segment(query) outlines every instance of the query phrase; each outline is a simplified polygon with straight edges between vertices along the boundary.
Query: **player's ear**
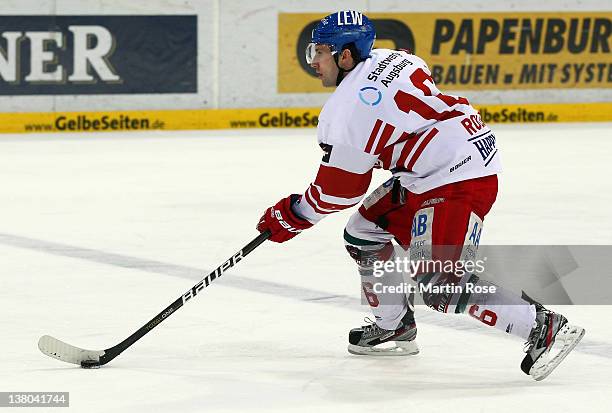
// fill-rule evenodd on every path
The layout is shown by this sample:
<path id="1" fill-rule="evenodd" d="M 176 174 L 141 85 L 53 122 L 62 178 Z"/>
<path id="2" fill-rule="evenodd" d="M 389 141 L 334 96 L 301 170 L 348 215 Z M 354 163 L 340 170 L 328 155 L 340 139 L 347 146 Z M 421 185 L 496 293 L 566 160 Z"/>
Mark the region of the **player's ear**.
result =
<path id="1" fill-rule="evenodd" d="M 348 70 L 352 69 L 355 65 L 356 64 L 355 60 L 352 55 L 351 51 L 347 48 L 343 50 L 341 56 L 341 67 L 346 70 Z"/>

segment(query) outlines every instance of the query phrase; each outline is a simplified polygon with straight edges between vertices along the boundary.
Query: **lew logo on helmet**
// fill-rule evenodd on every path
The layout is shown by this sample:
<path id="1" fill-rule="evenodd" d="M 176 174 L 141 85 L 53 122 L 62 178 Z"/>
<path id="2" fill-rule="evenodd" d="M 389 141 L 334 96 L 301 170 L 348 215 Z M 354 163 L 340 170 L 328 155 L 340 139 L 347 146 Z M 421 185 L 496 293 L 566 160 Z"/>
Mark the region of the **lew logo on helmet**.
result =
<path id="1" fill-rule="evenodd" d="M 337 13 L 337 26 L 350 25 L 363 25 L 363 17 L 362 13 L 354 11 L 341 11 Z"/>
<path id="2" fill-rule="evenodd" d="M 345 48 L 350 48 L 354 58 L 358 61 L 366 60 L 370 55 L 374 42 L 377 37 L 376 31 L 380 33 L 380 39 L 393 41 L 396 48 L 414 50 L 414 37 L 410 29 L 403 23 L 397 20 L 383 19 L 376 20 L 377 31 L 372 20 L 360 12 L 351 10 L 345 10 L 329 15 L 322 19 L 308 23 L 299 34 L 296 50 L 300 53 L 306 52 L 306 59 L 299 58 L 298 62 L 304 71 L 314 77 L 318 77 L 315 70 L 309 65 L 314 57 L 315 44 L 328 45 L 332 54 L 341 53 Z M 296 80 L 292 78 L 291 83 Z"/>
<path id="3" fill-rule="evenodd" d="M 344 10 L 328 16 L 316 23 L 312 29 L 310 43 L 302 50 L 306 50 L 306 61 L 309 65 L 314 57 L 314 45 L 328 45 L 332 54 L 339 53 L 353 44 L 353 57 L 359 61 L 364 60 L 368 58 L 376 36 L 374 27 L 370 20 L 360 12 L 349 10 Z"/>

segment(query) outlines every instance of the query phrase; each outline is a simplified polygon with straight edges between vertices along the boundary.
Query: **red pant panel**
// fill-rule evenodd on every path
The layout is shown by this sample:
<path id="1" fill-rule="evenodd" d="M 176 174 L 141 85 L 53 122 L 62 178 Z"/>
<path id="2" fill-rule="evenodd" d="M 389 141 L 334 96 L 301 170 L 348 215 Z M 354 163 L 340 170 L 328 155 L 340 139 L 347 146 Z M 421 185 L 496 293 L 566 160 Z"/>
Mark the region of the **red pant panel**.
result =
<path id="1" fill-rule="evenodd" d="M 446 185 L 421 194 L 414 194 L 402 188 L 405 193 L 405 202 L 400 204 L 399 199 L 404 198 L 399 196 L 389 189 L 387 193 L 378 200 L 372 203 L 365 200 L 359 211 L 363 217 L 376 224 L 394 236 L 401 245 L 409 246 L 412 238 L 413 222 L 416 212 L 424 208 L 433 207 L 435 219 L 433 220 L 432 241 L 433 245 L 463 245 L 471 213 L 473 212 L 483 221 L 496 199 L 498 188 L 497 176 L 493 175 Z"/>

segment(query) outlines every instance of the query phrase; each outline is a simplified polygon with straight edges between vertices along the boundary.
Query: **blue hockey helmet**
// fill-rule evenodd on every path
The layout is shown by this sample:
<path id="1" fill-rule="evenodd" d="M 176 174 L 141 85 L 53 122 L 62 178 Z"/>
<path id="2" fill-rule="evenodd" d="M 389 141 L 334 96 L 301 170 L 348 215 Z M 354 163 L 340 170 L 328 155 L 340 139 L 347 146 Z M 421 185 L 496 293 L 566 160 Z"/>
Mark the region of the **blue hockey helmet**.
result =
<path id="1" fill-rule="evenodd" d="M 337 58 L 337 53 L 347 48 L 352 52 L 354 59 L 358 62 L 367 59 L 370 55 L 376 36 L 374 27 L 371 21 L 364 15 L 360 12 L 350 10 L 346 10 L 328 15 L 319 22 L 312 32 L 311 42 L 306 49 L 306 62 L 311 65 L 315 55 L 315 45 L 322 44 L 329 46 L 333 55 Z"/>

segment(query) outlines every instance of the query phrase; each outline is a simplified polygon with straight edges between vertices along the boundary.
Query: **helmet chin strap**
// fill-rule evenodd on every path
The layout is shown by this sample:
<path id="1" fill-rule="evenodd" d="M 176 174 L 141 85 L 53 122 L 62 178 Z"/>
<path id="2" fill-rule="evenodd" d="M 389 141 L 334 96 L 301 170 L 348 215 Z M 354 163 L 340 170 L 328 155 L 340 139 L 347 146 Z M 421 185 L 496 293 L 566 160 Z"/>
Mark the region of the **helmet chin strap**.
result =
<path id="1" fill-rule="evenodd" d="M 358 61 L 351 69 L 346 70 L 340 67 L 338 62 L 340 53 L 336 53 L 333 55 L 335 63 L 339 70 L 336 81 L 336 86 L 339 86 L 342 80 L 348 72 L 352 71 L 357 65 Z M 344 50 L 342 51 L 346 50 L 348 49 L 342 49 Z"/>

